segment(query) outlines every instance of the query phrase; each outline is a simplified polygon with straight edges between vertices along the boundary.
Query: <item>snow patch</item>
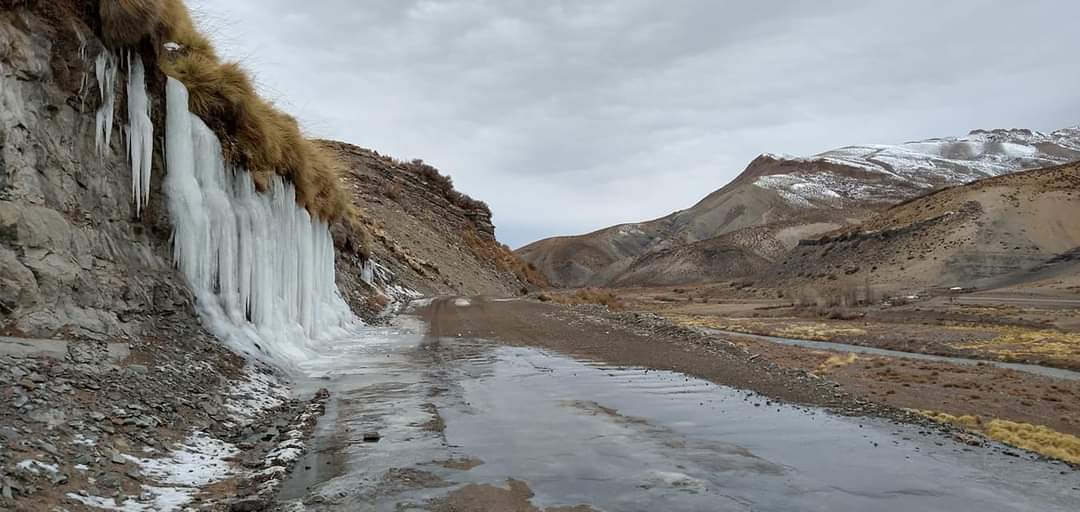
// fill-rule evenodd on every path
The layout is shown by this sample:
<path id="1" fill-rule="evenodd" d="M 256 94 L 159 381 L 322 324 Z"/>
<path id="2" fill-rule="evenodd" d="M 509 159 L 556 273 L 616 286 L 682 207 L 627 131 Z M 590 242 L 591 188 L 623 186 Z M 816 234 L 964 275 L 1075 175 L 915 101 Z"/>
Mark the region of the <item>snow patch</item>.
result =
<path id="1" fill-rule="evenodd" d="M 193 488 L 202 487 L 222 480 L 235 474 L 235 468 L 226 460 L 240 452 L 235 446 L 215 439 L 202 432 L 194 432 L 175 447 L 166 458 L 154 459 L 141 459 L 130 456 L 124 456 L 139 465 L 143 473 L 158 483 Z"/>
<path id="2" fill-rule="evenodd" d="M 232 419 L 240 423 L 246 423 L 252 421 L 266 411 L 279 406 L 288 399 L 288 390 L 271 374 L 259 371 L 250 363 L 245 369 L 244 379 L 234 383 L 229 393 L 229 400 L 225 403 L 225 407 L 230 413 Z"/>
<path id="3" fill-rule="evenodd" d="M 1027 130 L 977 130 L 964 137 L 939 138 L 894 145 L 869 145 L 847 146 L 808 157 L 766 154 L 761 157 L 802 164 L 839 166 L 851 170 L 847 172 L 828 169 L 797 169 L 788 174 L 762 176 L 755 181 L 756 186 L 775 191 L 791 204 L 801 207 L 815 207 L 846 200 L 893 202 L 938 187 L 963 184 L 978 179 L 1015 172 L 1020 170 L 1061 164 L 1080 159 L 1080 130 L 1062 129 L 1049 134 Z"/>
<path id="4" fill-rule="evenodd" d="M 235 474 L 235 470 L 227 460 L 239 452 L 233 445 L 214 439 L 202 432 L 194 432 L 184 441 L 175 446 L 167 457 L 159 459 L 142 459 L 126 455 L 126 459 L 137 464 L 144 475 L 154 481 L 155 485 L 142 485 L 143 492 L 141 496 L 118 503 L 115 499 L 72 493 L 65 495 L 70 499 L 92 508 L 130 512 L 154 511 L 159 512 L 170 512 L 183 509 L 203 487 L 220 481 Z"/>
<path id="5" fill-rule="evenodd" d="M 143 495 L 135 499 L 129 499 L 119 504 L 114 498 L 108 498 L 72 493 L 68 493 L 66 497 L 85 506 L 98 509 L 125 512 L 170 512 L 180 510 L 191 501 L 191 495 L 183 490 L 165 487 L 163 488 L 143 485 Z"/>
<path id="6" fill-rule="evenodd" d="M 43 471 L 54 475 L 58 473 L 59 469 L 57 465 L 44 463 L 40 461 L 32 459 L 27 459 L 16 464 L 16 468 L 23 471 L 27 471 L 34 474 L 41 474 Z"/>
<path id="7" fill-rule="evenodd" d="M 408 303 L 423 296 L 423 294 L 401 285 L 393 284 L 395 285 L 389 285 L 386 289 L 386 293 L 397 302 Z"/>

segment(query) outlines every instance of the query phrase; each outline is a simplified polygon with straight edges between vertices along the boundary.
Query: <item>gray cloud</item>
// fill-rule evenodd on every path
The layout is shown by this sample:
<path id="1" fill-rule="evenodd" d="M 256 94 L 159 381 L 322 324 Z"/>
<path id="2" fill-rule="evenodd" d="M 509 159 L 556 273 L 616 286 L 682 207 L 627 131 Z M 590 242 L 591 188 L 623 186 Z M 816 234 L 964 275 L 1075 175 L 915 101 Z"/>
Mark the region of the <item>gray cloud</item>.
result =
<path id="1" fill-rule="evenodd" d="M 189 0 L 226 54 L 243 62 L 256 74 L 261 89 L 300 119 L 311 134 L 350 142 L 402 158 L 422 157 L 452 176 L 460 189 L 491 204 L 501 239 L 515 246 L 545 236 L 583 232 L 615 223 L 652 218 L 689 205 L 736 176 L 753 157 L 762 152 L 813 153 L 851 143 L 886 143 L 963 133 L 972 128 L 1021 127 L 1049 130 L 1080 122 L 1080 67 L 1075 66 L 1074 20 L 1080 19 L 1080 3 L 1068 1 L 819 1 L 730 2 L 703 0 L 369 0 Z"/>

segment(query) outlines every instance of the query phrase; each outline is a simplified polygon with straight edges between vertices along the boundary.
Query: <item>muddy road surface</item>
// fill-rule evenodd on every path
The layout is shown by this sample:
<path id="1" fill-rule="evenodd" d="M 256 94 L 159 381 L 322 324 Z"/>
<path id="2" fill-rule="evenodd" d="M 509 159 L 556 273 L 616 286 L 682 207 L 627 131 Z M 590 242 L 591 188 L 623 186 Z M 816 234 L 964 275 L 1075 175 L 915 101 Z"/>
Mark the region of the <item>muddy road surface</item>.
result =
<path id="1" fill-rule="evenodd" d="M 982 511 L 1073 510 L 1080 499 L 1080 471 L 996 447 L 971 447 L 930 428 L 875 418 L 833 414 L 812 404 L 842 403 L 846 399 L 818 391 L 816 386 L 744 361 L 726 345 L 713 345 L 530 301 L 439 299 L 397 319 L 394 326 L 374 329 L 326 348 L 333 356 L 307 366 L 302 391 L 328 386 L 333 395 L 307 455 L 301 460 L 279 495 L 279 510 L 348 511 L 505 511 L 978 510 Z"/>

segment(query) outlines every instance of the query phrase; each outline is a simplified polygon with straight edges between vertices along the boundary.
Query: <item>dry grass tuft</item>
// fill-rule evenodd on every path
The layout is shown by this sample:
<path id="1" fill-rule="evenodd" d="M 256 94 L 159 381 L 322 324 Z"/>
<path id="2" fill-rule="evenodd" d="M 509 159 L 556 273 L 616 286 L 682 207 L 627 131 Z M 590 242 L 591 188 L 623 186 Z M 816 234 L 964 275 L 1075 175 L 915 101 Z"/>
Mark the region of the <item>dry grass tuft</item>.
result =
<path id="1" fill-rule="evenodd" d="M 859 358 L 854 352 L 842 355 L 832 355 L 821 364 L 818 368 L 818 373 L 827 373 L 834 369 L 855 363 Z"/>
<path id="2" fill-rule="evenodd" d="M 566 293 L 548 293 L 542 294 L 537 298 L 544 302 L 552 302 L 567 305 L 594 304 L 606 306 L 610 310 L 616 311 L 624 309 L 625 305 L 621 299 L 611 291 L 589 288 L 575 290 L 572 294 Z"/>
<path id="3" fill-rule="evenodd" d="M 208 38 L 200 32 L 182 0 L 102 0 L 100 7 L 104 36 L 114 46 L 133 46 L 148 37 L 153 39 L 161 71 L 185 84 L 190 94 L 189 108 L 209 125 L 221 139 L 226 157 L 232 163 L 249 171 L 259 190 L 265 191 L 275 173 L 292 182 L 296 190 L 298 203 L 313 215 L 327 221 L 343 220 L 354 222 L 359 214 L 341 178 L 343 165 L 325 146 L 304 137 L 296 120 L 259 96 L 251 79 L 237 62 L 221 62 Z M 166 52 L 163 46 L 170 42 L 181 45 L 178 51 Z"/>
<path id="4" fill-rule="evenodd" d="M 956 416 L 940 412 L 916 410 L 914 412 L 939 422 L 959 426 L 972 431 L 978 432 L 993 440 L 1042 455 L 1080 465 L 1080 437 L 1056 431 L 1045 426 L 999 419 L 984 420 L 978 416 L 968 415 Z"/>
<path id="5" fill-rule="evenodd" d="M 112 46 L 134 46 L 153 33 L 162 21 L 165 9 L 159 0 L 100 0 L 99 7 L 99 12 L 102 22 L 102 29 L 105 42 Z"/>
<path id="6" fill-rule="evenodd" d="M 1056 361 L 1067 367 L 1080 367 L 1080 333 L 1059 331 L 1046 329 L 1033 329 L 1021 327 L 1002 327 L 994 326 L 990 328 L 998 335 L 993 339 L 954 344 L 957 348 L 986 351 L 995 355 L 1002 359 L 1022 361 L 1030 359 Z"/>
<path id="7" fill-rule="evenodd" d="M 1080 438 L 1069 434 L 1059 432 L 1044 426 L 995 419 L 989 422 L 985 430 L 986 434 L 992 439 L 1046 456 L 1076 464 L 1080 464 Z"/>
<path id="8" fill-rule="evenodd" d="M 970 430 L 980 431 L 983 427 L 982 421 L 980 417 L 972 415 L 966 415 L 956 416 L 941 412 L 921 410 L 914 410 L 914 412 L 938 422 L 955 425 Z"/>

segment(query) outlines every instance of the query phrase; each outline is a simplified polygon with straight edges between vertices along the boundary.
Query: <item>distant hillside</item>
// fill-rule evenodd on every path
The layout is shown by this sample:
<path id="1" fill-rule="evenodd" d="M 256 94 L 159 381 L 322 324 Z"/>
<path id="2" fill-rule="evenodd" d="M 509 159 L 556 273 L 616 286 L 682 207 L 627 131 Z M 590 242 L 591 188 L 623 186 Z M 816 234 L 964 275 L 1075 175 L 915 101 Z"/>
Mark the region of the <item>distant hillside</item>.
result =
<path id="1" fill-rule="evenodd" d="M 1001 280 L 1002 276 L 1038 271 L 1031 278 L 1043 278 L 1064 263 L 1072 263 L 1080 242 L 1080 164 L 1070 164 L 981 180 L 971 184 L 942 190 L 892 207 L 859 225 L 839 230 L 817 239 L 804 241 L 783 259 L 760 275 L 764 280 L 796 283 L 804 281 L 853 279 L 859 283 L 869 280 L 875 285 L 893 289 L 932 287 L 969 287 Z"/>
<path id="2" fill-rule="evenodd" d="M 601 286 L 624 282 L 669 284 L 674 277 L 657 274 L 655 279 L 623 278 L 620 273 L 635 266 L 634 258 L 741 231 L 743 236 L 738 245 L 767 260 L 775 260 L 800 240 L 860 222 L 889 205 L 941 188 L 1022 170 L 1080 160 L 1080 128 L 1068 128 L 1047 134 L 1028 130 L 976 130 L 964 137 L 934 139 L 891 146 L 849 146 L 805 158 L 766 154 L 754 159 L 739 177 L 690 208 L 649 222 L 619 225 L 583 235 L 551 238 L 535 242 L 517 250 L 520 257 L 536 266 L 556 287 Z M 693 270 L 682 266 L 678 274 L 694 280 L 733 277 L 728 274 L 714 274 L 715 264 Z M 683 251 L 681 262 L 706 261 Z M 706 243 L 697 248 L 715 247 Z"/>
<path id="3" fill-rule="evenodd" d="M 334 233 L 338 244 L 338 280 L 360 280 L 361 268 L 360 252 L 369 249 L 377 265 L 376 272 L 396 284 L 428 294 L 486 294 L 503 295 L 520 293 L 522 289 L 546 286 L 543 276 L 532 270 L 509 249 L 497 242 L 488 206 L 455 190 L 451 180 L 421 161 L 401 162 L 372 151 L 341 142 L 322 141 L 323 145 L 346 164 L 344 177 L 357 203 L 363 205 L 362 220 L 372 240 L 352 240 L 342 229 Z M 342 290 L 355 290 L 358 286 L 341 286 Z"/>
<path id="4" fill-rule="evenodd" d="M 622 287 L 637 286 L 675 285 L 691 282 L 703 282 L 717 275 L 741 276 L 755 273 L 769 266 L 770 261 L 756 254 L 751 250 L 732 243 L 723 237 L 715 238 L 647 253 L 639 257 L 620 261 L 628 264 L 624 267 L 616 263 L 607 269 L 617 269 L 617 273 L 606 283 L 610 286 Z"/>

